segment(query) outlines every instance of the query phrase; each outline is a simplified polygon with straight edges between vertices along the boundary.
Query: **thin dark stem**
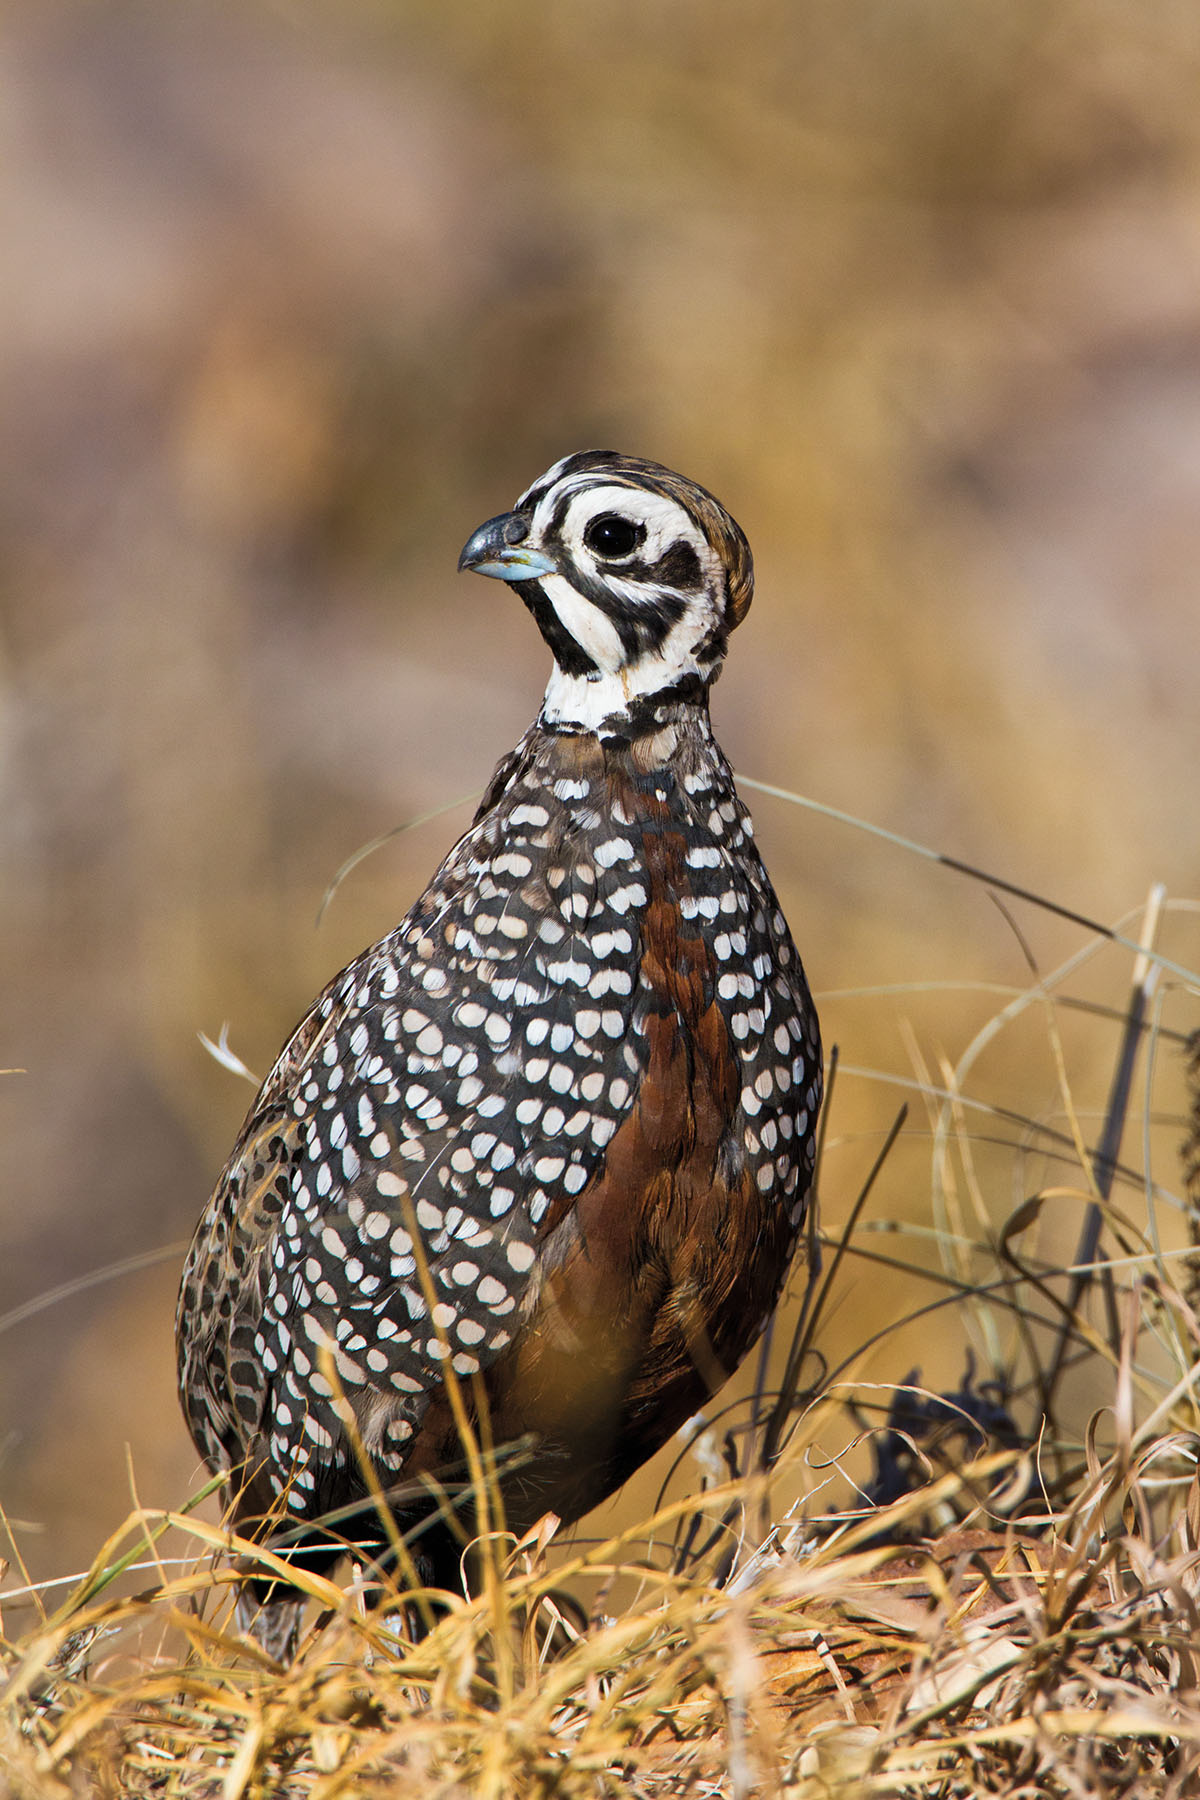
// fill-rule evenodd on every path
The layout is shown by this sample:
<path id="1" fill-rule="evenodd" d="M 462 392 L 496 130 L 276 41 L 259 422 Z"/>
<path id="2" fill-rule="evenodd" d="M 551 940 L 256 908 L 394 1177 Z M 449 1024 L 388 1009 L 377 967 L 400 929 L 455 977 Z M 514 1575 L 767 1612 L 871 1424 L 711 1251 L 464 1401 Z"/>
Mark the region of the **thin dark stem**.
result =
<path id="1" fill-rule="evenodd" d="M 1091 1266 L 1099 1260 L 1104 1207 L 1111 1195 L 1131 1093 L 1138 1048 L 1156 973 L 1149 957 L 1163 897 L 1161 888 L 1152 889 L 1146 911 L 1140 954 L 1134 970 L 1133 985 L 1108 1100 L 1102 1133 L 1093 1157 L 1093 1179 L 1097 1196 L 1087 1206 L 1066 1304 L 1046 1382 L 1047 1408 L 1052 1402 L 1072 1333 L 1074 1316 L 1094 1273 Z M 1104 1279 L 1109 1321 L 1117 1317 L 1111 1270 L 1104 1269 Z"/>

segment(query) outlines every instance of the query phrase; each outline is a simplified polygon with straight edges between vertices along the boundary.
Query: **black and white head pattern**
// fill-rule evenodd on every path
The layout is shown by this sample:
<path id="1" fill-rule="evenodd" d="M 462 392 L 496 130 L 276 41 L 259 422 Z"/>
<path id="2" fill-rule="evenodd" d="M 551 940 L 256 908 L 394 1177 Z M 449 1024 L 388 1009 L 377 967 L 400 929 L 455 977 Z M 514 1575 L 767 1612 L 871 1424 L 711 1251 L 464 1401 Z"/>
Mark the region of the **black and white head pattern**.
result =
<path id="1" fill-rule="evenodd" d="M 465 546 L 459 566 L 508 580 L 529 608 L 556 659 L 540 721 L 551 729 L 621 730 L 651 699 L 692 696 L 716 678 L 731 630 L 745 616 L 753 593 L 753 565 L 746 538 L 732 517 L 706 490 L 656 463 L 610 451 L 587 451 L 562 459 L 523 494 L 512 511 L 482 525 Z"/>

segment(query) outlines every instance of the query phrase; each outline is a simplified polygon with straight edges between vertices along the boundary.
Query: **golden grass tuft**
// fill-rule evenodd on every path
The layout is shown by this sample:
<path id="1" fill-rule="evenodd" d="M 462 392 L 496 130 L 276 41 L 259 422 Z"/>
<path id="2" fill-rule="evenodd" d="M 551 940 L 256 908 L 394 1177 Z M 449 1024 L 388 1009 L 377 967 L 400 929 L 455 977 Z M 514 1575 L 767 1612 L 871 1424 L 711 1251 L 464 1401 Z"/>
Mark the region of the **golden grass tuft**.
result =
<path id="1" fill-rule="evenodd" d="M 489 1599 L 458 1600 L 419 1644 L 394 1635 L 394 1613 L 364 1610 L 359 1591 L 311 1583 L 320 1612 L 293 1667 L 277 1669 L 230 1632 L 225 1579 L 200 1566 L 167 1572 L 140 1594 L 70 1606 L 5 1650 L 9 1686 L 0 1756 L 13 1796 L 117 1795 L 198 1797 L 384 1795 L 550 1796 L 727 1794 L 1187 1794 L 1200 1774 L 1195 1439 L 1178 1432 L 1098 1463 L 1070 1511 L 1041 1530 L 961 1528 L 905 1550 L 872 1541 L 886 1525 L 902 1531 L 932 1505 L 988 1493 L 1011 1456 L 989 1457 L 827 1538 L 796 1544 L 785 1531 L 727 1587 L 649 1567 L 630 1536 L 588 1549 L 551 1575 L 541 1545 L 524 1546 Z M 580 1629 L 554 1605 L 553 1590 L 583 1575 L 632 1579 L 636 1595 L 615 1617 L 600 1613 Z M 195 1544 L 198 1528 L 182 1515 L 142 1512 L 129 1520 L 125 1538 L 140 1550 Z M 1166 1536 L 1155 1528 L 1165 1482 L 1180 1489 L 1183 1504 Z M 560 1645 L 545 1653 L 551 1617 Z"/>

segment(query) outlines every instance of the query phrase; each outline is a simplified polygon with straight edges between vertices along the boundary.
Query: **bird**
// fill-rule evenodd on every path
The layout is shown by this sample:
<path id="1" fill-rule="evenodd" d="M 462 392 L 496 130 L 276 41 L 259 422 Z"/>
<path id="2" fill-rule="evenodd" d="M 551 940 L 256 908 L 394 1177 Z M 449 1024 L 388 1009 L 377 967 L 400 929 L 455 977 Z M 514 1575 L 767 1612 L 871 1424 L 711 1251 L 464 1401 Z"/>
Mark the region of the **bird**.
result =
<path id="1" fill-rule="evenodd" d="M 176 1321 L 180 1399 L 194 1443 L 209 1469 L 231 1473 L 236 1529 L 321 1572 L 356 1543 L 379 1540 L 379 1496 L 412 1544 L 411 1571 L 430 1588 L 462 1591 L 462 1538 L 470 1535 L 470 1494 L 457 1531 L 430 1498 L 464 1460 L 460 1412 L 496 1446 L 525 1445 L 499 1479 L 506 1527 L 520 1534 L 550 1513 L 569 1525 L 613 1492 L 710 1399 L 760 1335 L 778 1300 L 810 1206 L 822 1075 L 819 1023 L 803 967 L 709 716 L 709 693 L 754 593 L 752 551 L 734 518 L 705 488 L 648 459 L 599 449 L 566 456 L 465 542 L 458 568 L 505 582 L 527 607 L 553 658 L 540 713 L 493 775 L 472 822 L 401 922 L 333 978 L 291 1036 L 257 1096 L 197 1229 L 183 1273 Z M 246 1575 L 236 1610 L 241 1627 L 282 1662 L 295 1655 L 303 1597 L 278 1571 Z"/>

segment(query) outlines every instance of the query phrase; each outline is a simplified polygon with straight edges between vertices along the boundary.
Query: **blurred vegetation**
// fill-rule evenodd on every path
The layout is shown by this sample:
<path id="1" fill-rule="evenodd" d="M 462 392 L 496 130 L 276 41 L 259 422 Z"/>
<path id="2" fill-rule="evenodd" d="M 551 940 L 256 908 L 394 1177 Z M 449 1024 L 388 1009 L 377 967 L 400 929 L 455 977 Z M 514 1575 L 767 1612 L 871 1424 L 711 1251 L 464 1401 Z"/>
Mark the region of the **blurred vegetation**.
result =
<path id="1" fill-rule="evenodd" d="M 129 1509 L 126 1441 L 143 1495 L 178 1497 L 196 1472 L 174 1399 L 171 1318 L 181 1252 L 250 1095 L 196 1041 L 229 1021 L 232 1045 L 259 1073 L 326 976 L 401 915 L 468 814 L 466 802 L 533 714 L 545 675 L 545 651 L 515 600 L 453 574 L 461 541 L 560 453 L 605 442 L 667 461 L 717 491 L 752 537 L 760 586 L 713 709 L 734 765 L 977 863 L 1133 933 L 1150 883 L 1195 896 L 1200 480 L 1200 15 L 1193 6 L 922 0 L 753 0 L 735 9 L 706 0 L 230 5 L 9 0 L 0 85 L 0 965 L 5 1152 L 0 1204 L 0 1495 L 35 1573 L 81 1568 Z M 1014 903 L 1011 920 L 975 885 L 838 824 L 758 796 L 758 832 L 843 1061 L 824 1203 L 836 1229 L 914 1077 L 943 1081 L 1009 990 L 1057 967 L 1089 941 L 1077 928 Z M 1101 947 L 1070 979 L 1070 994 L 1115 1016 L 1059 1018 L 1083 1134 L 1096 1131 L 1116 1050 L 1130 959 Z M 1025 1018 L 987 1043 L 967 1085 L 1027 1121 L 1065 1123 L 1053 1037 Z M 832 1365 L 929 1295 L 919 1284 L 859 1273 L 836 1299 L 822 1348 Z M 952 1313 L 879 1341 L 854 1372 L 896 1382 L 918 1361 L 933 1388 L 958 1382 L 966 1325 Z M 1180 1072 L 1168 1036 L 1134 1099 L 1139 1157 L 1175 1184 Z M 1055 1172 L 1033 1133 L 1025 1158 L 977 1145 L 971 1176 L 995 1226 Z M 936 1221 L 925 1119 L 914 1109 L 878 1210 L 921 1231 Z M 345 856 L 387 827 L 459 798 L 462 808 L 397 839 L 354 872 L 314 930 L 320 895 Z M 1036 1230 L 1047 1258 L 1069 1258 L 1082 1220 L 1078 1195 L 1043 1206 Z M 1160 948 L 1195 968 L 1197 913 L 1181 901 L 1163 915 Z M 13 1320 L 32 1298 L 159 1248 L 164 1257 Z M 1166 1031 L 1195 1025 L 1195 1000 L 1166 978 L 1154 1003 Z M 645 1509 L 661 1467 L 623 1504 Z"/>

